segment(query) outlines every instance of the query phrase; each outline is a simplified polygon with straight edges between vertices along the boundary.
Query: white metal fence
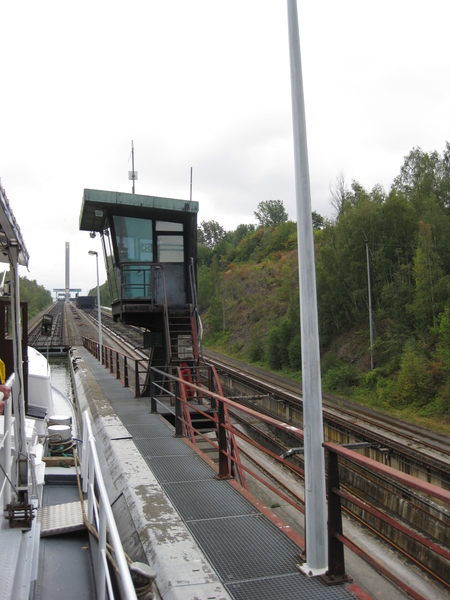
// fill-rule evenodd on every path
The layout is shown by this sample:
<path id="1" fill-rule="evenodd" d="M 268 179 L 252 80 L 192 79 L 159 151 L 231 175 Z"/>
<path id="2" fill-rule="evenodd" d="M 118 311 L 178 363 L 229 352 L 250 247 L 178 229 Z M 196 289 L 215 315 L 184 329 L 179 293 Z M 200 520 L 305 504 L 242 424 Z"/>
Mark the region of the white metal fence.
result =
<path id="1" fill-rule="evenodd" d="M 96 441 L 92 431 L 92 426 L 87 411 L 83 412 L 83 441 L 82 464 L 83 492 L 88 494 L 88 521 L 98 530 L 98 555 L 96 579 L 96 583 L 98 600 L 105 600 L 107 588 L 109 600 L 115 599 L 107 561 L 106 546 L 106 540 L 107 528 L 114 551 L 116 564 L 119 570 L 124 597 L 128 600 L 137 600 L 136 594 L 111 507 L 103 479 L 96 446 Z M 98 491 L 98 499 L 95 495 L 95 483 Z"/>
<path id="2" fill-rule="evenodd" d="M 7 505 L 11 502 L 11 494 L 12 456 L 11 451 L 14 420 L 11 409 L 12 403 L 11 397 L 4 403 L 3 428 L 3 435 L 0 441 L 0 498 L 3 498 L 3 510 L 5 510 Z M 5 385 L 11 389 L 14 383 L 15 377 L 14 372 L 6 382 Z M 3 400 L 4 396 L 3 392 L 0 392 L 0 400 Z"/>

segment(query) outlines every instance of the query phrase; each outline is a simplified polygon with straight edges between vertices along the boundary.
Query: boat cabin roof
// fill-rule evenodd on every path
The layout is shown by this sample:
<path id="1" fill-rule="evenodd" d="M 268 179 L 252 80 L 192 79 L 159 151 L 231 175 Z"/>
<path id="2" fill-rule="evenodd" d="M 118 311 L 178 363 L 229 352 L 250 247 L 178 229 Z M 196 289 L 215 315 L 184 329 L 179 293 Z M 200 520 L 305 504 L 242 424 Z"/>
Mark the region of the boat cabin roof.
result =
<path id="1" fill-rule="evenodd" d="M 182 222 L 190 215 L 196 215 L 199 209 L 198 202 L 144 195 L 97 190 L 85 189 L 83 195 L 79 224 L 79 229 L 83 231 L 100 232 L 105 228 L 105 222 L 109 215 L 124 215 L 147 219 L 158 218 L 167 218 L 168 214 L 172 215 L 172 220 Z"/>
<path id="2" fill-rule="evenodd" d="M 0 183 L 0 244 L 3 250 L 0 254 L 0 262 L 5 263 L 10 263 L 10 256 L 7 250 L 9 247 L 14 246 L 18 248 L 17 263 L 23 266 L 28 266 L 29 259 L 29 255 L 26 247 L 18 224 L 14 216 L 4 189 Z"/>

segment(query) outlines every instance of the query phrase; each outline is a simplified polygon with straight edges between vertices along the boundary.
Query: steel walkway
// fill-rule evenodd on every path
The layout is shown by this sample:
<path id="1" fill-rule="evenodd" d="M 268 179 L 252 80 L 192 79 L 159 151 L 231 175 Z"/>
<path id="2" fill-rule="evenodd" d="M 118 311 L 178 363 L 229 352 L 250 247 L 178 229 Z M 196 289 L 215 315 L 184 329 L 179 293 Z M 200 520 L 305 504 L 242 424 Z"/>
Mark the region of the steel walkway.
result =
<path id="1" fill-rule="evenodd" d="M 137 403 L 130 389 L 125 388 L 91 355 L 83 348 L 77 349 L 118 416 L 133 438 L 134 443 L 157 480 L 231 597 L 237 600 L 293 600 L 305 598 L 309 600 L 349 600 L 357 597 L 345 586 L 326 586 L 321 579 L 314 578 L 308 579 L 296 569 L 301 548 L 264 515 L 234 487 L 228 482 L 215 479 L 216 472 L 180 438 L 174 437 L 173 429 L 158 416 L 150 413 L 149 408 L 144 401 Z"/>

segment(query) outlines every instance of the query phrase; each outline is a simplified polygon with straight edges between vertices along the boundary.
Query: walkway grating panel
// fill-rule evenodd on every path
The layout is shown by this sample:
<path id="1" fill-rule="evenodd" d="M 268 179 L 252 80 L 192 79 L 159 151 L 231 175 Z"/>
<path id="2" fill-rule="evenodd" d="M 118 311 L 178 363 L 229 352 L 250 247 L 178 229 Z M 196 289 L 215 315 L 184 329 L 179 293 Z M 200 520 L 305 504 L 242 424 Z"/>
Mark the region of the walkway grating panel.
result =
<path id="1" fill-rule="evenodd" d="M 228 584 L 224 585 L 234 600 L 291 600 L 303 598 L 310 600 L 348 600 L 356 598 L 353 594 L 341 586 L 326 586 L 319 578 L 310 579 L 299 573 L 276 577 L 260 579 Z"/>
<path id="2" fill-rule="evenodd" d="M 131 435 L 135 438 L 165 437 L 173 437 L 174 435 L 173 431 L 168 427 L 163 426 L 157 416 L 154 421 L 142 424 L 130 424 L 126 426 Z"/>
<path id="3" fill-rule="evenodd" d="M 257 510 L 251 503 L 238 493 L 225 481 L 212 480 L 162 484 L 163 489 L 182 517 L 185 521 L 227 517 L 237 515 L 259 514 Z"/>
<path id="4" fill-rule="evenodd" d="M 133 415 L 135 418 L 141 416 L 156 417 L 151 412 L 149 407 L 142 403 L 126 403 L 128 402 L 109 400 L 114 409 L 116 413 L 120 418 L 129 416 Z M 138 423 L 140 421 L 135 421 Z"/>
<path id="5" fill-rule="evenodd" d="M 189 446 L 183 442 L 181 444 L 179 438 L 171 437 L 151 437 L 149 438 L 135 438 L 134 443 L 144 457 L 166 457 L 170 455 L 193 455 L 194 451 Z"/>
<path id="6" fill-rule="evenodd" d="M 153 424 L 155 421 L 155 415 L 151 414 L 148 412 L 143 412 L 141 408 L 141 412 L 136 411 L 132 413 L 122 414 L 117 413 L 123 424 L 127 426 L 130 425 L 142 425 Z"/>
<path id="7" fill-rule="evenodd" d="M 205 463 L 203 459 L 193 453 L 185 456 L 181 455 L 177 456 L 159 457 L 154 458 L 148 457 L 144 459 L 150 467 L 153 473 L 160 484 L 175 482 L 197 481 L 202 480 L 213 479 L 216 474 L 214 470 Z"/>
<path id="8" fill-rule="evenodd" d="M 299 561 L 298 556 L 301 550 L 297 545 L 262 514 L 246 516 L 208 520 L 191 521 L 186 523 L 198 543 L 214 566 L 220 578 L 225 583 L 270 576 L 274 576 L 297 572 L 296 566 Z"/>

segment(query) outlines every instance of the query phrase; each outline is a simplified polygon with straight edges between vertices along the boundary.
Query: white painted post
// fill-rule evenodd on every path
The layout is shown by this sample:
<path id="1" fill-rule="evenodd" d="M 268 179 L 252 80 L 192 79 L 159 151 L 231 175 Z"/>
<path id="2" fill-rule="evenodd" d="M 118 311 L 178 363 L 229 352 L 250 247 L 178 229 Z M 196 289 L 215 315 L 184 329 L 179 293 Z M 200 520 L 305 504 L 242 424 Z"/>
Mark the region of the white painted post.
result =
<path id="1" fill-rule="evenodd" d="M 106 554 L 106 515 L 104 503 L 101 497 L 99 503 L 98 542 L 97 576 L 97 596 L 98 600 L 105 600 L 106 592 L 106 578 L 105 564 L 104 562 Z"/>
<path id="2" fill-rule="evenodd" d="M 82 480 L 82 490 L 85 495 L 88 489 L 88 480 L 89 474 L 88 470 L 89 458 L 89 434 L 87 424 L 87 414 L 86 410 L 83 414 L 83 427 L 82 450 L 82 464 L 81 468 Z"/>
<path id="3" fill-rule="evenodd" d="M 288 17 L 292 102 L 297 220 L 300 290 L 303 408 L 304 430 L 306 562 L 300 569 L 308 575 L 320 575 L 326 573 L 328 553 L 325 468 L 323 440 L 322 398 L 318 320 L 314 249 L 306 127 L 297 7 L 297 0 L 288 0 Z"/>

